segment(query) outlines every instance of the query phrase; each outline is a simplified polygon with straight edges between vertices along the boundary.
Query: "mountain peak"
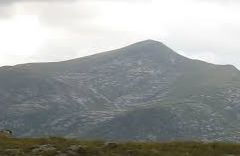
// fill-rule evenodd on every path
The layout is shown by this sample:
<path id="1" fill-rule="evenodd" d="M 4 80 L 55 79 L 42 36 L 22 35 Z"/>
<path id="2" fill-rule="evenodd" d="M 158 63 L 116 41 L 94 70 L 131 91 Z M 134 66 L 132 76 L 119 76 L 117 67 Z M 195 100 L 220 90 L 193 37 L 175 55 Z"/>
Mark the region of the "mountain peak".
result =
<path id="1" fill-rule="evenodd" d="M 136 43 L 132 45 L 135 45 L 148 46 L 154 46 L 159 45 L 157 46 L 161 46 L 165 45 L 161 42 L 155 40 L 147 39 L 149 40 L 144 40 Z"/>
<path id="2" fill-rule="evenodd" d="M 167 61 L 179 59 L 186 59 L 186 58 L 180 55 L 175 52 L 170 48 L 161 42 L 149 39 L 150 40 L 146 40 L 135 43 L 121 49 L 122 50 L 127 54 L 133 54 L 137 56 L 142 56 L 140 57 L 148 58 L 159 61 Z"/>
<path id="3" fill-rule="evenodd" d="M 128 48 L 129 50 L 129 48 L 133 50 L 133 49 L 143 51 L 143 50 L 150 51 L 154 50 L 155 51 L 157 50 L 158 51 L 163 48 L 166 49 L 171 49 L 165 45 L 161 42 L 149 39 L 150 40 L 144 40 L 130 45 L 126 47 L 123 48 Z"/>
<path id="4" fill-rule="evenodd" d="M 150 44 L 154 43 L 157 44 L 155 43 L 159 44 L 162 44 L 162 42 L 156 40 L 148 39 L 146 40 L 141 41 L 138 43 L 149 43 L 147 44 L 152 43 Z"/>

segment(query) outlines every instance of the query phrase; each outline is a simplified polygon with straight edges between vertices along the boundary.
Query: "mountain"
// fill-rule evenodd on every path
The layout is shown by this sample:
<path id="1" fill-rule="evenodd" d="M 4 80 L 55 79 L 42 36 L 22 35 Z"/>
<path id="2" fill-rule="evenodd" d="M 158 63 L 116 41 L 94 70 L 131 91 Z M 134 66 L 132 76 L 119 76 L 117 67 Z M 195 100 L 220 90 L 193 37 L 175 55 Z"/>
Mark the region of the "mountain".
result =
<path id="1" fill-rule="evenodd" d="M 240 73 L 233 65 L 216 65 L 197 60 L 189 59 L 178 54 L 162 43 L 151 40 L 146 40 L 123 48 L 86 57 L 62 62 L 25 64 L 0 68 L 0 129 L 12 129 L 17 136 L 25 137 L 32 136 L 57 135 L 64 136 L 88 138 L 126 139 L 133 140 L 171 140 L 178 139 L 225 140 L 238 141 L 239 137 L 240 117 Z"/>

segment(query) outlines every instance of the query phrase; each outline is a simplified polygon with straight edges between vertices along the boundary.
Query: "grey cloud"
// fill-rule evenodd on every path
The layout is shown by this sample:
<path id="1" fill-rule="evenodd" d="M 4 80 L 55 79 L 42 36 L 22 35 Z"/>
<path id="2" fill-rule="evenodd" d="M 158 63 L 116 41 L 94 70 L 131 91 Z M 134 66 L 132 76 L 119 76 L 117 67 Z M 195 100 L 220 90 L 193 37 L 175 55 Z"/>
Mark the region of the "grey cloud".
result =
<path id="1" fill-rule="evenodd" d="M 0 0 L 0 5 L 1 3 L 4 4 L 18 3 L 23 2 L 68 2 L 83 1 L 127 1 L 132 2 L 147 1 L 145 2 L 149 1 L 153 1 L 151 0 Z"/>
<path id="2" fill-rule="evenodd" d="M 239 57 L 240 59 L 240 52 L 239 54 L 240 45 L 238 44 L 240 31 L 239 30 L 239 24 L 233 25 L 222 25 L 208 30 L 202 29 L 199 26 L 197 31 L 192 28 L 175 28 L 178 29 L 168 36 L 166 43 L 175 50 L 184 51 L 185 55 L 199 59 L 203 59 L 217 64 L 231 64 L 236 65 L 240 69 Z M 211 60 L 211 54 L 213 54 L 214 60 Z M 200 56 L 205 55 L 204 58 Z M 186 30 L 191 30 L 189 32 Z"/>
<path id="3" fill-rule="evenodd" d="M 13 9 L 6 6 L 1 6 L 0 4 L 0 18 L 7 18 L 14 14 L 14 11 L 12 10 Z"/>
<path id="4" fill-rule="evenodd" d="M 89 28 L 92 26 L 89 26 L 90 21 L 98 16 L 97 8 L 94 8 L 94 6 L 89 5 L 83 2 L 79 3 L 60 3 L 56 5 L 57 4 L 38 3 L 22 4 L 21 7 L 24 7 L 24 10 L 26 14 L 32 14 L 37 15 L 41 23 L 48 27 L 61 28 L 69 31 L 73 31 L 76 29 L 81 29 L 86 27 Z"/>
<path id="5" fill-rule="evenodd" d="M 0 0 L 0 4 L 3 5 L 10 5 L 14 3 L 29 2 L 73 2 L 78 0 Z"/>
<path id="6" fill-rule="evenodd" d="M 6 3 L 19 2 L 32 2 L 30 1 L 34 2 L 32 1 L 41 2 L 47 2 L 45 1 L 50 2 L 55 2 L 60 1 L 58 2 L 63 1 L 67 2 L 72 1 L 76 1 L 74 0 L 0 0 L 0 3 Z"/>
<path id="7" fill-rule="evenodd" d="M 216 3 L 225 4 L 236 3 L 234 4 L 239 3 L 240 3 L 240 1 L 238 0 L 194 0 L 196 1 L 203 2 Z"/>

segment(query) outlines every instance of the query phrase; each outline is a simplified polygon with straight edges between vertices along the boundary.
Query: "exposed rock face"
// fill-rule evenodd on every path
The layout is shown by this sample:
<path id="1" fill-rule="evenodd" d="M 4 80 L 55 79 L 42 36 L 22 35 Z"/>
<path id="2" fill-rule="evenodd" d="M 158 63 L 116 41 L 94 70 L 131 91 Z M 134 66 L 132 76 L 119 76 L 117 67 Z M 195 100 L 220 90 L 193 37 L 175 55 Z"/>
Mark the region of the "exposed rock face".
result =
<path id="1" fill-rule="evenodd" d="M 238 140 L 239 115 L 240 107 L 240 73 L 235 67 L 228 65 L 224 66 L 211 64 L 186 58 L 176 53 L 160 42 L 149 40 L 134 44 L 124 48 L 87 57 L 63 62 L 51 63 L 27 64 L 0 68 L 0 128 L 6 128 L 14 130 L 18 136 L 32 136 L 55 135 L 106 138 L 113 139 L 139 139 L 160 140 L 183 139 L 228 140 Z"/>

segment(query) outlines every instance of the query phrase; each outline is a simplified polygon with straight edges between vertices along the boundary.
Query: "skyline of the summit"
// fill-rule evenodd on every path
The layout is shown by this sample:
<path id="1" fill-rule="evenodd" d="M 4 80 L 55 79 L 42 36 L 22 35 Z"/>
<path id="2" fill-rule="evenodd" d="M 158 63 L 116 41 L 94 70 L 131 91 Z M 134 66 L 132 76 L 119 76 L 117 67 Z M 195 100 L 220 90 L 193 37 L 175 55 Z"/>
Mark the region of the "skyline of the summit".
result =
<path id="1" fill-rule="evenodd" d="M 240 44 L 238 43 L 240 34 L 239 28 L 240 24 L 239 9 L 240 3 L 235 0 L 222 1 L 224 0 L 170 0 L 166 1 L 162 0 L 128 0 L 123 1 L 115 0 L 40 0 L 1 0 L 0 3 L 0 66 L 18 64 L 32 62 L 48 62 L 65 60 L 75 58 L 118 48 L 140 41 L 148 39 L 156 40 L 164 43 L 179 53 L 191 58 L 198 59 L 217 64 L 232 64 L 240 68 Z"/>

